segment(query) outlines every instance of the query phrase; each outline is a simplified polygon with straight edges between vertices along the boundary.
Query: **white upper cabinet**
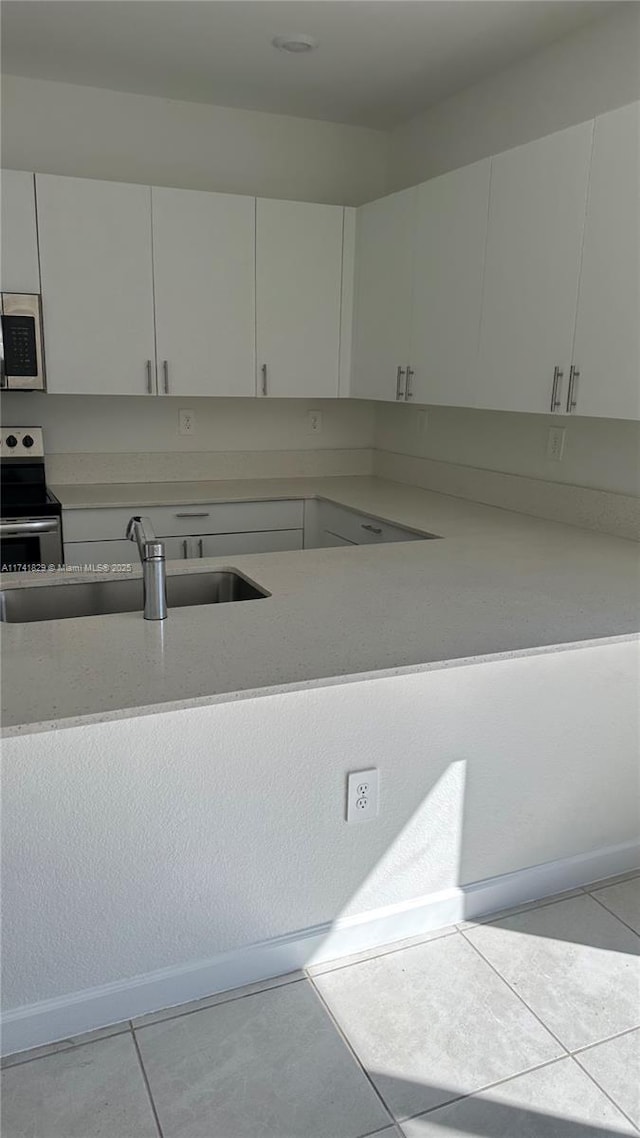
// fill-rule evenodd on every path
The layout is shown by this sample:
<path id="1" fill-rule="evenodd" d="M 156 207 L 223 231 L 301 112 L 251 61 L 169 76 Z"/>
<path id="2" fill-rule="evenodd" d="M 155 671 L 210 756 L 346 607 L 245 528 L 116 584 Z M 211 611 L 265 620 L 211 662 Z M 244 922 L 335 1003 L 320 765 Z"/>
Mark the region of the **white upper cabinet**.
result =
<path id="1" fill-rule="evenodd" d="M 36 175 L 36 182 L 48 392 L 53 393 L 124 394 L 140 396 L 155 390 L 155 359 L 151 230 L 151 190 L 146 186 L 44 175 Z"/>
<path id="2" fill-rule="evenodd" d="M 474 401 L 490 179 L 491 159 L 483 161 L 433 179 L 418 187 L 414 248 L 414 264 L 411 339 L 408 357 L 413 374 L 408 389 L 409 398 L 421 403 L 472 406 Z"/>
<path id="3" fill-rule="evenodd" d="M 258 394 L 279 397 L 337 397 L 339 392 L 339 368 L 342 265 L 343 208 L 329 205 L 258 199 L 256 213 L 256 314 Z"/>
<path id="4" fill-rule="evenodd" d="M 577 371 L 573 386 L 574 411 L 577 415 L 640 419 L 640 103 L 634 103 L 596 119 L 588 200 L 573 363 Z"/>
<path id="5" fill-rule="evenodd" d="M 35 202 L 34 174 L 20 171 L 2 170 L 1 178 L 1 291 L 8 292 L 36 294 L 40 292 L 40 280 Z"/>
<path id="6" fill-rule="evenodd" d="M 360 207 L 357 212 L 356 237 L 355 324 L 354 329 L 351 395 L 369 399 L 392 400 L 404 397 L 410 338 L 414 232 L 418 189 L 413 187 Z"/>
<path id="7" fill-rule="evenodd" d="M 158 372 L 158 389 L 161 394 L 192 395 L 250 396 L 255 393 L 255 199 L 245 196 L 153 187 L 152 191 L 153 251 Z"/>
<path id="8" fill-rule="evenodd" d="M 555 367 L 564 373 L 556 385 L 558 409 L 564 408 L 574 333 L 593 125 L 591 121 L 501 154 L 493 158 L 478 365 L 476 407 L 548 413 L 551 409 Z"/>

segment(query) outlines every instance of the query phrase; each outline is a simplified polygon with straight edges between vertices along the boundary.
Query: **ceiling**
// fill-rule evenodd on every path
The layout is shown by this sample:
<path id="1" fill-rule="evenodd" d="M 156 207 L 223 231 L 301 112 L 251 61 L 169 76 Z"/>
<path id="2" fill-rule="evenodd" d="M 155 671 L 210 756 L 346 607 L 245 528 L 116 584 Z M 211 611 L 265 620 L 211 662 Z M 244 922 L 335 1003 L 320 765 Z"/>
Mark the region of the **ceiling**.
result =
<path id="1" fill-rule="evenodd" d="M 576 0 L 259 0 L 6 0 L 2 4 L 2 67 L 6 73 L 196 102 L 265 111 L 387 129 L 612 9 L 611 2 L 589 3 Z M 281 33 L 308 33 L 320 41 L 316 52 L 291 56 L 272 47 L 272 38 Z"/>

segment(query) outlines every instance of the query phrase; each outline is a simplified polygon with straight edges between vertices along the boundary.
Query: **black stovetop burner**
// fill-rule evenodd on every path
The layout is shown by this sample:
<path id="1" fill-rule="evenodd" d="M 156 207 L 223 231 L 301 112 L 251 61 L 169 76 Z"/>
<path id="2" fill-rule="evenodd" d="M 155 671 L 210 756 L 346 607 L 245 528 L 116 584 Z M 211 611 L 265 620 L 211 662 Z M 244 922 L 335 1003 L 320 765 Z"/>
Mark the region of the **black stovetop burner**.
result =
<path id="1" fill-rule="evenodd" d="M 46 486 L 42 432 L 40 428 L 14 428 L 4 428 L 0 432 L 0 517 L 8 519 L 23 517 L 41 517 L 60 516 L 61 505 L 55 496 Z"/>

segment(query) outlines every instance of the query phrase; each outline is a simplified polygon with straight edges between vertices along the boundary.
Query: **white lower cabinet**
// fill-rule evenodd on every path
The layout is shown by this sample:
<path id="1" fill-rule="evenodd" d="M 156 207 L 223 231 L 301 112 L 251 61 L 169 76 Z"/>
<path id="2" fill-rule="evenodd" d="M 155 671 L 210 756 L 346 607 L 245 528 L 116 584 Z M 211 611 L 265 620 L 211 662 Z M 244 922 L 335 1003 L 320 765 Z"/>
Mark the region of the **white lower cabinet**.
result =
<path id="1" fill-rule="evenodd" d="M 366 545 L 419 540 L 437 537 L 438 535 L 416 532 L 337 505 L 330 502 L 313 500 L 306 503 L 305 518 L 305 548 L 322 548 L 347 545 Z"/>
<path id="2" fill-rule="evenodd" d="M 66 569 L 74 568 L 78 570 L 95 571 L 102 566 L 113 567 L 117 565 L 130 565 L 134 560 L 134 553 L 137 560 L 137 550 L 131 541 L 121 539 L 115 540 L 76 542 L 64 542 L 64 556 Z"/>
<path id="3" fill-rule="evenodd" d="M 293 500 L 276 501 L 200 504 L 176 506 L 78 509 L 63 511 L 63 525 L 65 560 L 67 566 L 89 566 L 129 564 L 138 560 L 137 546 L 124 537 L 129 519 L 135 514 L 149 517 L 155 533 L 164 542 L 166 560 L 174 560 L 302 549 L 303 543 L 303 502 Z"/>

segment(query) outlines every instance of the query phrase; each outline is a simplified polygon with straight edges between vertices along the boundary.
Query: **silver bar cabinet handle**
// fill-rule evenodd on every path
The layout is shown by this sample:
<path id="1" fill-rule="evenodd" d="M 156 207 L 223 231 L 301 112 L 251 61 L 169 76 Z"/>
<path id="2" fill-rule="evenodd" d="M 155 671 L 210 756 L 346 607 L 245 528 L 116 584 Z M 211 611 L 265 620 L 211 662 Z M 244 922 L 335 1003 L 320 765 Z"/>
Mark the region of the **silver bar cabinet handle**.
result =
<path id="1" fill-rule="evenodd" d="M 567 413 L 571 413 L 577 406 L 576 388 L 576 384 L 580 376 L 580 371 L 578 367 L 571 365 L 570 370 L 566 409 Z"/>
<path id="2" fill-rule="evenodd" d="M 209 512 L 179 512 L 174 515 L 177 518 L 202 518 L 210 516 Z"/>
<path id="3" fill-rule="evenodd" d="M 153 394 L 153 388 L 152 365 L 152 360 L 146 360 L 147 386 L 147 390 L 148 394 Z"/>
<path id="4" fill-rule="evenodd" d="M 185 538 L 182 543 L 183 549 L 183 558 L 187 560 L 187 539 Z"/>
<path id="5" fill-rule="evenodd" d="M 261 390 L 262 396 L 267 396 L 267 364 L 263 364 L 261 367 L 261 377 L 262 375 Z"/>
<path id="6" fill-rule="evenodd" d="M 201 537 L 198 542 L 199 555 L 201 559 L 203 556 L 203 540 Z"/>
<path id="7" fill-rule="evenodd" d="M 167 394 L 169 393 L 169 367 L 168 360 L 164 359 L 163 364 L 164 386 L 164 393 Z"/>
<path id="8" fill-rule="evenodd" d="M 406 383 L 405 400 L 409 400 L 413 398 L 412 379 L 414 374 L 414 370 L 407 366 L 406 373 Z"/>
<path id="9" fill-rule="evenodd" d="M 405 397 L 405 393 L 403 387 L 403 379 L 406 371 L 400 366 L 398 365 L 396 377 L 396 401 L 403 400 Z"/>
<path id="10" fill-rule="evenodd" d="M 377 535 L 382 535 L 382 529 L 374 526 L 370 524 L 362 524 L 361 527 L 365 530 Z"/>
<path id="11" fill-rule="evenodd" d="M 559 409 L 561 405 L 561 400 L 559 386 L 564 374 L 563 370 L 558 365 L 554 369 L 550 409 L 552 413 Z"/>

